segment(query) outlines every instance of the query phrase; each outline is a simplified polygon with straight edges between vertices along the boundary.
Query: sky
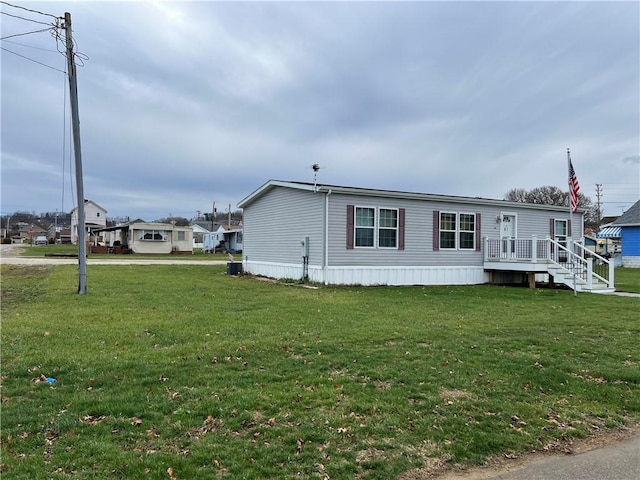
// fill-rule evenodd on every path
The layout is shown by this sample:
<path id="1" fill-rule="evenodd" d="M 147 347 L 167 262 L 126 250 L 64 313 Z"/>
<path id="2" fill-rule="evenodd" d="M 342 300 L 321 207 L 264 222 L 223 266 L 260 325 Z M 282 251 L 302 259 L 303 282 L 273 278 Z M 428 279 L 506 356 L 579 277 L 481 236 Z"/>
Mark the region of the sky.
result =
<path id="1" fill-rule="evenodd" d="M 314 182 L 313 164 L 319 165 L 318 184 L 500 199 L 511 189 L 552 185 L 567 191 L 567 148 L 583 193 L 596 202 L 596 183 L 602 186 L 601 200 L 605 215 L 619 215 L 640 198 L 640 2 L 350 2 L 60 1 L 36 2 L 17 0 L 1 4 L 1 213 L 70 211 L 76 204 L 69 95 L 63 44 L 46 29 L 67 11 L 71 16 L 76 57 L 84 197 L 106 208 L 109 217 L 141 218 L 150 221 L 170 216 L 195 217 L 198 212 L 237 210 L 237 203 L 270 179 Z"/>

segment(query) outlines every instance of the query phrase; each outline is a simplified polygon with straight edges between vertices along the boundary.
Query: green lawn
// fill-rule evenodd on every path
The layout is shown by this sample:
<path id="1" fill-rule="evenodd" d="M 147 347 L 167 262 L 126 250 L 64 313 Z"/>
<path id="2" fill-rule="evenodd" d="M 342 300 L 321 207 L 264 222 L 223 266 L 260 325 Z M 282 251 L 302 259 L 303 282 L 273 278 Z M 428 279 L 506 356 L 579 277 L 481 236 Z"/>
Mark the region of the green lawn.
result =
<path id="1" fill-rule="evenodd" d="M 617 291 L 637 293 L 640 293 L 640 269 L 636 268 L 615 268 L 615 287 Z"/>
<path id="2" fill-rule="evenodd" d="M 568 437 L 583 437 L 614 426 L 640 421 L 639 299 L 556 290 L 486 286 L 366 288 L 348 287 L 308 288 L 224 275 L 225 266 L 192 265 L 170 266 L 89 266 L 86 295 L 76 296 L 77 266 L 38 267 L 2 266 L 2 473 L 9 478 L 60 478 L 254 479 L 275 478 L 390 479 L 429 462 L 480 464 L 491 456 L 552 448 Z M 53 386 L 41 380 L 55 377 Z"/>

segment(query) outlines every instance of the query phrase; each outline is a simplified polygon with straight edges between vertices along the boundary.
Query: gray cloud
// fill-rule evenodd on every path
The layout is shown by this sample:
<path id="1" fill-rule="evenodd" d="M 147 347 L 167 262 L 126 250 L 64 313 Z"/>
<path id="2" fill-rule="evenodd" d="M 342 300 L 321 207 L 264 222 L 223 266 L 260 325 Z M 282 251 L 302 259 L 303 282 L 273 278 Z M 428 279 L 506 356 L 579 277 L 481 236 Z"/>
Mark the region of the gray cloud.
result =
<path id="1" fill-rule="evenodd" d="M 78 49 L 91 57 L 78 72 L 85 195 L 107 208 L 110 215 L 157 218 L 173 213 L 191 217 L 197 210 L 206 210 L 214 199 L 221 205 L 234 204 L 270 178 L 308 181 L 314 177 L 309 165 L 319 162 L 321 183 L 499 198 L 509 189 L 553 185 L 566 188 L 566 150 L 568 146 L 584 193 L 591 196 L 596 183 L 640 182 L 637 165 L 640 140 L 640 29 L 637 22 L 640 7 L 635 3 L 416 2 L 405 3 L 137 2 L 62 2 L 32 3 L 29 7 L 58 15 L 71 11 Z M 65 98 L 64 75 L 2 51 L 2 211 L 61 209 L 61 184 L 69 184 L 68 157 L 63 167 L 63 109 Z M 55 49 L 55 42 L 45 33 L 1 46 L 64 70 L 62 55 L 33 47 Z M 2 15 L 2 35 L 31 28 L 23 22 Z M 67 187 L 64 210 L 72 207 L 71 190 Z M 624 201 L 637 201 L 637 190 Z"/>

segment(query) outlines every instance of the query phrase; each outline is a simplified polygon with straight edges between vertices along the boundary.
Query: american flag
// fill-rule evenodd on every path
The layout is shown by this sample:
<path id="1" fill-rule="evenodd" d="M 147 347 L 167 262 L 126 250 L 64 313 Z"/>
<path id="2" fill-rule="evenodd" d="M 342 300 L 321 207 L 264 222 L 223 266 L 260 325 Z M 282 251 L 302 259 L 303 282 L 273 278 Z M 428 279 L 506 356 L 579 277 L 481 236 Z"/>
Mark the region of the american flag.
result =
<path id="1" fill-rule="evenodd" d="M 569 158 L 569 179 L 568 181 L 570 193 L 570 198 L 571 208 L 572 212 L 576 212 L 578 208 L 578 194 L 580 189 L 577 177 L 574 170 L 571 160 Z"/>
<path id="2" fill-rule="evenodd" d="M 228 261 L 230 262 L 234 262 L 234 256 L 230 253 L 228 253 Z"/>

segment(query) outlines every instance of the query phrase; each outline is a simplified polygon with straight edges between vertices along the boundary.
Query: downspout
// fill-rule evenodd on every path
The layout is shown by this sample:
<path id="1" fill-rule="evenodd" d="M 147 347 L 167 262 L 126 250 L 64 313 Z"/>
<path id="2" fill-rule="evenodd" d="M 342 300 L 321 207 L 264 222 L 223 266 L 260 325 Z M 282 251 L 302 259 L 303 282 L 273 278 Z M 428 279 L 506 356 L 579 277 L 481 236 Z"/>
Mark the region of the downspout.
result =
<path id="1" fill-rule="evenodd" d="M 330 188 L 325 195 L 325 211 L 324 240 L 324 245 L 323 268 L 323 276 L 324 284 L 328 285 L 328 263 L 329 248 L 328 244 L 329 240 L 329 232 L 328 234 L 329 222 L 328 216 L 329 208 L 329 196 L 332 192 Z"/>

